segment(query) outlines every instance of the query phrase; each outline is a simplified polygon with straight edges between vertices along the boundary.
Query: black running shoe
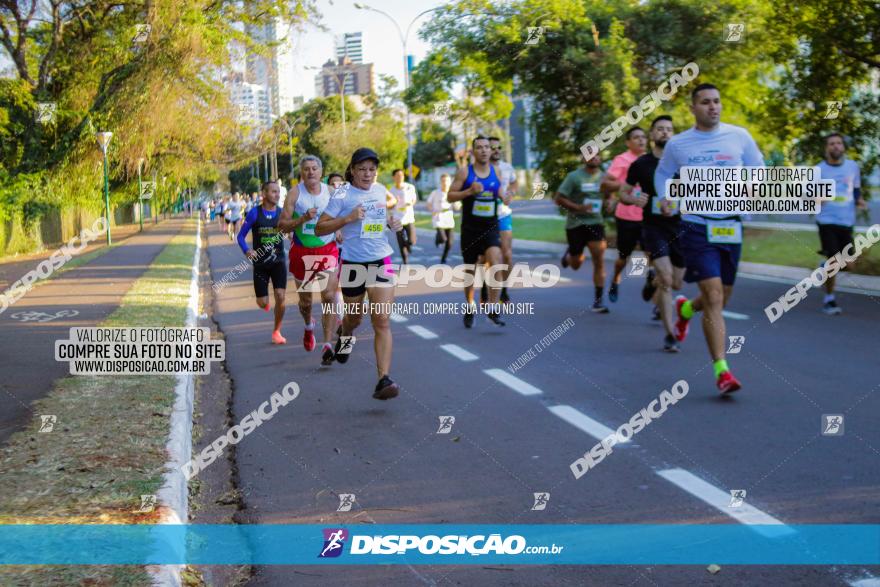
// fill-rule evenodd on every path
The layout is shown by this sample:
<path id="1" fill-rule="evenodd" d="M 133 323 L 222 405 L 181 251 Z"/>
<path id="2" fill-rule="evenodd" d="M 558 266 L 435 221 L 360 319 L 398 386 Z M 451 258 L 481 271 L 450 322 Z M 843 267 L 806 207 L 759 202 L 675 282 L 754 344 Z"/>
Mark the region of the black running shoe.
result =
<path id="1" fill-rule="evenodd" d="M 500 313 L 490 313 L 486 315 L 489 322 L 495 325 L 495 326 L 502 327 L 506 325 L 506 323 L 500 319 Z"/>
<path id="2" fill-rule="evenodd" d="M 332 365 L 335 356 L 333 348 L 329 345 L 325 345 L 323 350 L 322 357 L 321 366 L 328 366 Z"/>
<path id="3" fill-rule="evenodd" d="M 395 383 L 386 375 L 380 379 L 375 388 L 373 398 L 381 400 L 385 400 L 393 398 L 397 396 L 399 392 L 399 386 Z"/>
<path id="4" fill-rule="evenodd" d="M 610 303 L 616 303 L 618 299 L 618 284 L 612 283 L 610 286 L 608 294 Z"/>
<path id="5" fill-rule="evenodd" d="M 471 305 L 465 312 L 463 316 L 464 320 L 464 324 L 467 329 L 469 329 L 473 327 L 476 311 L 475 305 Z"/>
<path id="6" fill-rule="evenodd" d="M 655 272 L 652 267 L 648 272 L 646 282 L 642 290 L 642 297 L 645 302 L 647 302 L 651 300 L 657 288 L 654 284 Z"/>
<path id="7" fill-rule="evenodd" d="M 605 306 L 601 300 L 596 300 L 592 306 L 591 310 L 595 313 L 609 313 L 609 309 Z"/>
<path id="8" fill-rule="evenodd" d="M 664 341 L 664 347 L 663 349 L 665 352 L 674 353 L 680 352 L 680 348 L 677 341 L 674 336 L 670 335 L 666 335 Z"/>

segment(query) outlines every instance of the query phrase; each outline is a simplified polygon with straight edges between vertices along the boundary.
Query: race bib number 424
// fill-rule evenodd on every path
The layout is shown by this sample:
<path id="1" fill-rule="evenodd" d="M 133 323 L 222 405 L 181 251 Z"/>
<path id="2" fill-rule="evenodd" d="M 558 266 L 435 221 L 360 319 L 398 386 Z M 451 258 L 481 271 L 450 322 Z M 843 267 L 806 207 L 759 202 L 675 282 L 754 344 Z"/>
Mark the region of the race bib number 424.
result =
<path id="1" fill-rule="evenodd" d="M 729 220 L 727 221 L 707 221 L 707 238 L 710 243 L 721 244 L 742 244 L 742 227 L 741 223 L 735 220 Z"/>

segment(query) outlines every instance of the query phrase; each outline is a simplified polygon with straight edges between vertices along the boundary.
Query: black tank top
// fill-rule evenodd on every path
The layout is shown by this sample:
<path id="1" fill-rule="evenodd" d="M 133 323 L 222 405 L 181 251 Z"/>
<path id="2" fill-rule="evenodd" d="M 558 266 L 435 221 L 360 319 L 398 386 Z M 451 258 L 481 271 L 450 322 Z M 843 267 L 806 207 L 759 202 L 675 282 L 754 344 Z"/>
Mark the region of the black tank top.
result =
<path id="1" fill-rule="evenodd" d="M 257 210 L 257 217 L 253 227 L 254 243 L 254 248 L 259 255 L 255 263 L 262 266 L 272 265 L 284 261 L 283 233 L 278 232 L 277 226 L 281 211 L 276 208 L 274 216 L 270 218 L 266 216 L 261 204 Z"/>

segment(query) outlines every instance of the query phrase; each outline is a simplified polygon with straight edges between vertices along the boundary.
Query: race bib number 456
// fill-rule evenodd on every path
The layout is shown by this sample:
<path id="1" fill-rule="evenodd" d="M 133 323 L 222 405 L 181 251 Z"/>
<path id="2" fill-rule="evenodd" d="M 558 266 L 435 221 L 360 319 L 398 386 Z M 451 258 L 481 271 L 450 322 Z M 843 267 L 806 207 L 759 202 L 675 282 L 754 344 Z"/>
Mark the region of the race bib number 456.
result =
<path id="1" fill-rule="evenodd" d="M 380 238 L 384 236 L 384 232 L 386 221 L 386 210 L 384 202 L 379 200 L 371 200 L 363 202 L 365 215 L 362 221 L 361 232 L 361 238 Z"/>

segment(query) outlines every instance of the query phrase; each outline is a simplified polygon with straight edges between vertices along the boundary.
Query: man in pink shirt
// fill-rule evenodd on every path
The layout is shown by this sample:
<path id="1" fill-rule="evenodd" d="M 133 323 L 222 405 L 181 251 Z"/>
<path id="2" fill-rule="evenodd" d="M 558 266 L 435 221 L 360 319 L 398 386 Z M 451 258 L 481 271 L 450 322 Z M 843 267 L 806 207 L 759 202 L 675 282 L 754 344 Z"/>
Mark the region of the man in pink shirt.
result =
<path id="1" fill-rule="evenodd" d="M 615 263 L 614 274 L 609 291 L 609 299 L 612 303 L 618 300 L 618 287 L 621 281 L 622 272 L 629 257 L 637 245 L 642 243 L 642 210 L 639 206 L 618 202 L 615 211 L 615 217 L 617 233 L 617 246 L 619 257 Z M 647 135 L 644 130 L 638 127 L 633 127 L 626 132 L 626 139 L 627 151 L 615 156 L 601 186 L 602 192 L 607 195 L 612 195 L 619 191 L 625 182 L 627 172 L 632 162 L 645 153 L 647 142 Z"/>

